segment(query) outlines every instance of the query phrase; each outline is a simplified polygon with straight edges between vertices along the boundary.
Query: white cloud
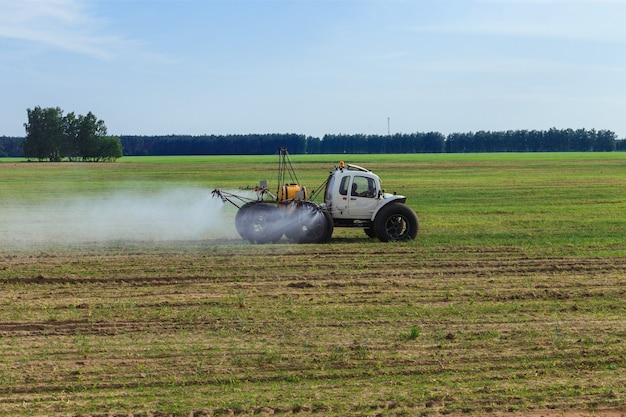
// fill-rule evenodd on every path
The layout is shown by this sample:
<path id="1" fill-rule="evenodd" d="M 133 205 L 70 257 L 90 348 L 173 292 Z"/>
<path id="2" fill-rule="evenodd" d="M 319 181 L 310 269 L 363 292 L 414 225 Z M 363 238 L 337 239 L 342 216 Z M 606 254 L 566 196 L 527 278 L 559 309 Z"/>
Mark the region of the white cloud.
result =
<path id="1" fill-rule="evenodd" d="M 131 42 L 119 36 L 110 35 L 106 33 L 106 21 L 98 17 L 81 0 L 0 0 L 0 38 L 11 39 L 68 51 L 101 59 L 109 59 L 114 57 L 116 50 Z"/>
<path id="2" fill-rule="evenodd" d="M 455 11 L 439 17 L 438 21 L 415 27 L 416 31 L 421 32 L 462 35 L 463 34 L 500 37 L 505 36 L 517 38 L 544 39 L 553 39 L 615 43 L 626 43 L 626 32 L 624 28 L 622 16 L 626 13 L 626 0 L 477 0 L 473 2 L 467 2 L 463 12 Z"/>

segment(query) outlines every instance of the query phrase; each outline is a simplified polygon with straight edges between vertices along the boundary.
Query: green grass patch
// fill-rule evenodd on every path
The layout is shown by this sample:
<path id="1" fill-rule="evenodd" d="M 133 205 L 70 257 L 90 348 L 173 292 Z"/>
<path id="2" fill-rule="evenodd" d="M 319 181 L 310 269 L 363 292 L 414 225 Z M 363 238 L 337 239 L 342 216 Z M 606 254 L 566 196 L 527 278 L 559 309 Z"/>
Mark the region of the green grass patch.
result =
<path id="1" fill-rule="evenodd" d="M 292 155 L 293 164 L 304 184 L 311 190 L 320 188 L 332 167 L 341 159 L 367 167 L 381 176 L 386 191 L 404 194 L 419 216 L 421 225 L 419 244 L 424 247 L 439 247 L 447 245 L 490 246 L 511 246 L 568 253 L 588 253 L 619 252 L 626 230 L 622 215 L 626 210 L 626 153 L 541 153 L 537 154 L 480 154 L 388 155 Z M 168 188 L 195 186 L 205 188 L 208 194 L 213 188 L 232 189 L 256 185 L 261 180 L 267 180 L 271 189 L 277 185 L 277 156 L 191 156 L 187 157 L 123 157 L 116 163 L 96 164 L 6 163 L 0 165 L 3 182 L 0 188 L 0 200 L 5 201 L 61 201 L 73 197 L 102 198 L 116 192 L 153 193 Z"/>

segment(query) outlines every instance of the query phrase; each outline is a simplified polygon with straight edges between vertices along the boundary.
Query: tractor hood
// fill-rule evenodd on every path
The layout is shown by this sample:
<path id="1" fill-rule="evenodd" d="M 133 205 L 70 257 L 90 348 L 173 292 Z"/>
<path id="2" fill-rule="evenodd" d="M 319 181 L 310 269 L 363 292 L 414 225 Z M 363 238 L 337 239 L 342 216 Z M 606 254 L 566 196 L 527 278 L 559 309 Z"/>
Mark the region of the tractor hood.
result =
<path id="1" fill-rule="evenodd" d="M 382 197 L 384 200 L 391 200 L 388 202 L 395 201 L 402 202 L 402 203 L 406 202 L 407 197 L 406 196 L 388 193 L 384 193 L 383 192 Z"/>

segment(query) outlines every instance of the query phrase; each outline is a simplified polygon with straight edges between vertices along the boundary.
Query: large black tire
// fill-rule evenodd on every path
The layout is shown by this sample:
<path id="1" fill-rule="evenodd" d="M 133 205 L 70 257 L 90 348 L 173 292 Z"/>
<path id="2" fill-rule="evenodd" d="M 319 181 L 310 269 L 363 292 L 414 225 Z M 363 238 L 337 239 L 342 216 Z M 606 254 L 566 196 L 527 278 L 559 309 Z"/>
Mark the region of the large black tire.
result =
<path id="1" fill-rule="evenodd" d="M 248 234 L 250 227 L 250 213 L 251 207 L 260 203 L 256 202 L 248 202 L 241 207 L 237 212 L 235 218 L 235 223 L 236 229 L 239 235 L 245 240 L 250 240 Z"/>
<path id="2" fill-rule="evenodd" d="M 268 243 L 275 243 L 279 241 L 283 234 L 281 214 L 277 206 L 273 204 L 260 202 L 248 203 L 241 207 L 237 213 L 235 220 L 237 230 L 241 237 L 253 243 L 257 243 L 261 244 Z"/>
<path id="3" fill-rule="evenodd" d="M 328 212 L 323 210 L 314 203 L 306 202 L 292 209 L 289 209 L 289 213 L 286 217 L 285 230 L 285 234 L 288 238 L 297 243 L 322 243 L 328 241 L 332 235 L 334 229 L 334 225 L 332 217 Z"/>
<path id="4" fill-rule="evenodd" d="M 363 229 L 366 235 L 371 238 L 377 238 L 377 237 L 373 224 L 371 224 Z"/>
<path id="5" fill-rule="evenodd" d="M 419 222 L 416 213 L 409 207 L 402 203 L 390 203 L 379 211 L 374 221 L 374 230 L 378 239 L 384 242 L 393 241 L 403 241 L 415 239 L 417 235 L 419 227 Z"/>

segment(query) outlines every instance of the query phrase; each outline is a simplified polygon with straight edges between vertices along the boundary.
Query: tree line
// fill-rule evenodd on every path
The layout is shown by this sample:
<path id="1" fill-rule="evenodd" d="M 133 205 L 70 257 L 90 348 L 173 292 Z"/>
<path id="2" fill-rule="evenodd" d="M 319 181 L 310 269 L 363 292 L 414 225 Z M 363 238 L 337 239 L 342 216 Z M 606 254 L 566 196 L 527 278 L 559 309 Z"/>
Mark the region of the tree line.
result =
<path id="1" fill-rule="evenodd" d="M 27 109 L 28 122 L 24 124 L 26 136 L 22 144 L 23 156 L 31 160 L 58 162 L 63 160 L 74 161 L 112 161 L 122 156 L 122 146 L 118 137 L 108 136 L 104 121 L 97 119 L 95 115 L 90 112 L 85 116 L 71 112 L 64 116 L 63 111 L 58 107 L 42 108 L 38 106 L 33 109 Z"/>
<path id="2" fill-rule="evenodd" d="M 130 156 L 159 155 L 258 155 L 273 154 L 281 147 L 287 147 L 292 154 L 302 154 L 307 152 L 307 140 L 304 135 L 292 134 L 249 134 L 247 135 L 226 135 L 222 136 L 212 135 L 195 136 L 181 135 L 159 136 L 120 136 L 124 154 Z"/>
<path id="3" fill-rule="evenodd" d="M 160 155 L 251 155 L 274 154 L 279 147 L 287 147 L 292 154 L 389 153 L 470 153 L 493 152 L 601 152 L 626 150 L 626 140 L 617 138 L 616 134 L 609 130 L 566 129 L 487 131 L 463 133 L 453 133 L 446 136 L 438 132 L 383 135 L 344 134 L 340 135 L 329 135 L 319 138 L 296 134 L 201 135 L 133 136 L 108 137 L 103 122 L 98 120 L 90 113 L 86 116 L 74 116 L 72 112 L 63 118 L 60 109 L 42 115 L 43 108 L 29 111 L 29 122 L 26 126 L 29 134 L 26 138 L 0 137 L 0 156 L 22 156 L 42 160 L 58 160 L 64 158 L 71 160 L 110 160 L 125 155 L 129 156 Z M 53 127 L 56 123 L 38 121 L 47 118 L 60 121 L 61 129 Z"/>
<path id="4" fill-rule="evenodd" d="M 624 150 L 624 140 L 619 141 L 616 134 L 610 130 L 565 129 L 552 128 L 546 131 L 528 130 L 511 130 L 503 132 L 488 132 L 482 131 L 474 133 L 456 133 L 448 135 L 446 142 L 446 152 L 454 153 L 465 152 L 608 152 L 618 150 Z"/>
<path id="5" fill-rule="evenodd" d="M 18 137 L 0 136 L 0 157 L 24 157 L 23 147 L 24 137 Z"/>
<path id="6" fill-rule="evenodd" d="M 383 135 L 346 134 L 338 135 L 326 135 L 322 138 L 293 134 L 237 135 L 217 136 L 213 135 L 193 136 L 120 136 L 125 155 L 247 155 L 274 154 L 279 147 L 287 147 L 292 154 L 332 154 L 347 153 L 351 154 L 406 153 L 469 153 L 492 152 L 593 152 L 622 151 L 626 150 L 626 141 L 618 139 L 616 134 L 610 130 L 564 129 L 552 128 L 546 131 L 534 130 L 485 131 L 465 133 L 453 133 L 446 136 L 438 132 Z"/>

